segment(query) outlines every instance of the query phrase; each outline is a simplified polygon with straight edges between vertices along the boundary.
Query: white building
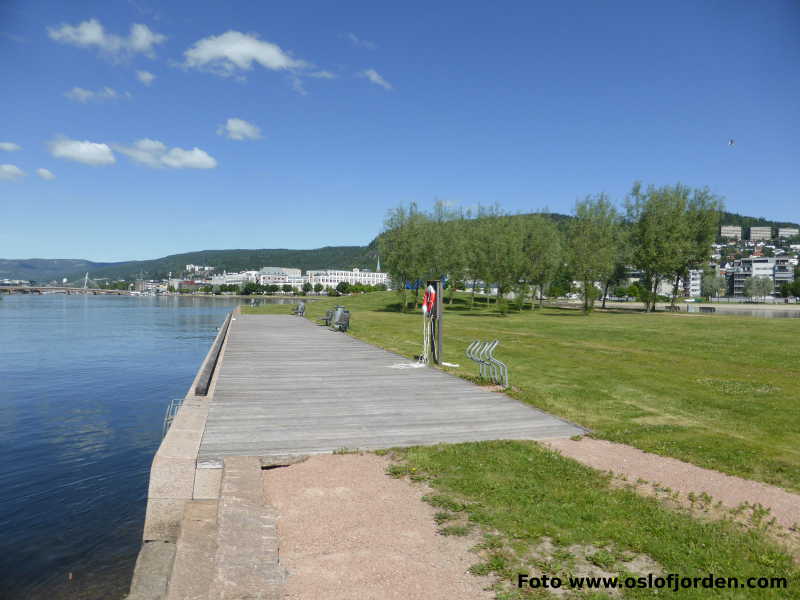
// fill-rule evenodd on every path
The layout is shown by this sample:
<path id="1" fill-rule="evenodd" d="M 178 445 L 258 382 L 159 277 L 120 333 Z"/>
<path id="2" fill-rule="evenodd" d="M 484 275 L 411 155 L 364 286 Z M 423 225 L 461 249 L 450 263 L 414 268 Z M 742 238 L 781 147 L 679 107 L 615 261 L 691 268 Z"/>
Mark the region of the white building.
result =
<path id="1" fill-rule="evenodd" d="M 214 270 L 215 268 L 211 266 L 206 266 L 190 264 L 187 264 L 185 270 L 185 271 L 190 273 L 193 272 L 209 272 Z"/>
<path id="2" fill-rule="evenodd" d="M 773 238 L 772 227 L 750 227 L 750 241 L 765 240 L 769 240 Z"/>
<path id="3" fill-rule="evenodd" d="M 689 271 L 688 277 L 683 280 L 684 292 L 686 296 L 691 298 L 700 297 L 702 294 L 702 283 L 703 271 L 694 269 Z"/>
<path id="4" fill-rule="evenodd" d="M 791 283 L 794 279 L 794 270 L 788 257 L 750 257 L 735 261 L 727 271 L 729 279 L 729 287 L 732 291 L 734 296 L 745 296 L 746 281 L 752 277 L 765 277 L 771 279 L 776 290 L 784 283 Z"/>
<path id="5" fill-rule="evenodd" d="M 241 286 L 247 283 L 257 283 L 259 272 L 257 271 L 244 271 L 237 273 L 230 273 L 224 272 L 220 275 L 213 275 L 211 279 L 211 285 L 217 286 L 222 285 L 236 285 Z"/>
<path id="6" fill-rule="evenodd" d="M 800 236 L 800 229 L 791 227 L 782 227 L 778 229 L 778 238 L 791 238 Z"/>
<path id="7" fill-rule="evenodd" d="M 258 283 L 262 285 L 268 285 L 272 284 L 279 285 L 283 285 L 288 284 L 295 288 L 301 288 L 303 284 L 307 281 L 307 278 L 302 276 L 301 270 L 296 268 L 276 267 L 264 267 L 260 269 L 258 277 Z"/>
<path id="8" fill-rule="evenodd" d="M 352 271 L 330 270 L 307 271 L 307 279 L 310 284 L 314 285 L 318 283 L 323 285 L 326 288 L 335 288 L 340 282 L 346 282 L 352 285 L 359 284 L 372 286 L 381 284 L 388 285 L 388 275 L 384 273 L 365 270 L 353 269 Z"/>
<path id="9" fill-rule="evenodd" d="M 742 237 L 742 226 L 724 225 L 720 229 L 720 237 L 729 239 L 740 240 Z"/>

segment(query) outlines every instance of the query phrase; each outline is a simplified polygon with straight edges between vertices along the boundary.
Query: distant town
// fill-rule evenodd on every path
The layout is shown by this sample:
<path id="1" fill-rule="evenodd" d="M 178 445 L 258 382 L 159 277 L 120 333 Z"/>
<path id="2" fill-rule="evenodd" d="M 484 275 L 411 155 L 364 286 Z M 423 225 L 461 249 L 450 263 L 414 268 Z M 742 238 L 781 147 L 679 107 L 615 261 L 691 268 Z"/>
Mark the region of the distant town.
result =
<path id="1" fill-rule="evenodd" d="M 800 228 L 784 227 L 721 225 L 717 242 L 711 246 L 710 260 L 704 268 L 692 269 L 680 283 L 679 294 L 688 299 L 707 297 L 752 298 L 800 296 L 800 281 L 796 282 L 800 259 Z M 184 270 L 162 279 L 147 279 L 142 277 L 130 279 L 91 278 L 89 274 L 77 287 L 124 291 L 134 294 L 154 295 L 159 294 L 282 294 L 296 295 L 345 294 L 350 292 L 387 290 L 395 287 L 388 274 L 380 271 L 380 260 L 375 271 L 356 268 L 350 270 L 332 269 L 302 271 L 298 268 L 265 266 L 255 270 L 228 272 L 209 265 L 186 264 Z M 630 268 L 626 277 L 611 295 L 621 297 L 626 295 L 625 288 L 635 285 L 641 280 L 642 274 Z M 494 294 L 497 288 L 482 281 L 456 282 L 463 289 L 474 288 Z M 21 288 L 39 283 L 18 279 L 0 279 L 0 286 Z M 663 281 L 658 293 L 669 297 L 673 292 L 673 282 Z M 76 287 L 65 280 L 50 282 L 41 287 Z"/>

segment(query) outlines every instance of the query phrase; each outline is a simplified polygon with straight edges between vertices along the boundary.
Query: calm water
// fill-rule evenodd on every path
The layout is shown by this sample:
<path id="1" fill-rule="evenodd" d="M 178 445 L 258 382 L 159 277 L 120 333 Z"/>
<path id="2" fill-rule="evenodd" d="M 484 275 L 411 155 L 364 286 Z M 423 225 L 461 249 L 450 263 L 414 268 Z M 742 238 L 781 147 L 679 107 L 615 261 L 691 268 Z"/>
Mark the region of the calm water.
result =
<path id="1" fill-rule="evenodd" d="M 730 308 L 723 305 L 715 305 L 716 310 L 714 314 L 745 316 L 760 318 L 800 318 L 800 310 L 796 310 L 788 309 L 784 310 L 778 309 L 752 309 Z M 699 313 L 699 307 L 695 306 L 689 305 L 688 312 Z"/>
<path id="2" fill-rule="evenodd" d="M 225 315 L 237 301 L 232 299 L 77 296 L 56 295 L 36 296 L 13 295 L 0 298 L 0 542 L 0 599 L 111 599 L 124 597 L 138 550 L 144 516 L 150 462 L 160 442 L 163 414 L 171 398 L 183 398 Z"/>

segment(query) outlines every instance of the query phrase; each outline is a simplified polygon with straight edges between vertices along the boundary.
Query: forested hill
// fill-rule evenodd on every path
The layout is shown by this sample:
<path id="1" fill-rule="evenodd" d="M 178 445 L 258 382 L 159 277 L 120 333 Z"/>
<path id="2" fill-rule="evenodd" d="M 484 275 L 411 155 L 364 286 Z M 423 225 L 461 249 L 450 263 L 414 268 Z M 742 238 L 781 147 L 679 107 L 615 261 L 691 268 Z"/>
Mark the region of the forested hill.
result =
<path id="1" fill-rule="evenodd" d="M 339 268 L 343 269 L 362 268 L 375 269 L 378 256 L 377 246 L 374 240 L 369 246 L 331 246 L 308 250 L 276 249 L 246 249 L 208 250 L 177 254 L 151 260 L 108 263 L 97 263 L 84 260 L 58 259 L 0 259 L 0 278 L 32 280 L 41 283 L 61 280 L 64 276 L 74 283 L 88 271 L 90 278 L 133 279 L 139 277 L 158 279 L 167 277 L 170 272 L 177 276 L 183 272 L 187 264 L 214 266 L 219 271 L 235 272 L 269 266 L 295 267 L 305 270 L 314 269 Z"/>
<path id="2" fill-rule="evenodd" d="M 378 255 L 374 242 L 368 246 L 330 246 L 309 250 L 277 249 L 248 249 L 208 250 L 172 255 L 157 259 L 142 261 L 133 261 L 111 265 L 90 271 L 90 277 L 100 278 L 104 277 L 126 279 L 136 278 L 140 276 L 156 279 L 166 278 L 170 272 L 176 275 L 183 272 L 187 264 L 203 265 L 215 267 L 219 271 L 234 272 L 257 269 L 266 266 L 276 266 L 300 268 L 304 271 L 311 269 L 339 268 L 343 269 L 362 268 L 375 269 Z"/>
<path id="3" fill-rule="evenodd" d="M 48 282 L 52 280 L 60 280 L 64 277 L 71 276 L 76 273 L 83 273 L 124 263 L 100 263 L 78 259 L 35 259 L 0 259 L 0 279 L 14 279 L 31 280 L 39 282 Z"/>
<path id="4" fill-rule="evenodd" d="M 769 226 L 774 228 L 781 227 L 800 227 L 796 222 L 774 221 L 762 218 L 745 216 L 735 213 L 723 212 L 721 219 L 721 225 L 728 225 L 741 226 L 744 228 L 764 226 L 763 227 Z"/>

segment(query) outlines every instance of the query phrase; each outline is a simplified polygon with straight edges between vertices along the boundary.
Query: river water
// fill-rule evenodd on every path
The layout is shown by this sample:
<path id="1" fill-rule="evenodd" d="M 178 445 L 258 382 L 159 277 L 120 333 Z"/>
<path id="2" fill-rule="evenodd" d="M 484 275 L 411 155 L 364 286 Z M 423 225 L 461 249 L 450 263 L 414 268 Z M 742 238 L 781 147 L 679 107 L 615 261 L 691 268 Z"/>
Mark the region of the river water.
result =
<path id="1" fill-rule="evenodd" d="M 0 599 L 115 599 L 126 595 L 141 536 L 150 464 L 160 441 L 164 412 L 171 398 L 183 398 L 226 313 L 239 301 L 233 299 L 62 295 L 13 295 L 0 298 L 0 544 Z"/>

